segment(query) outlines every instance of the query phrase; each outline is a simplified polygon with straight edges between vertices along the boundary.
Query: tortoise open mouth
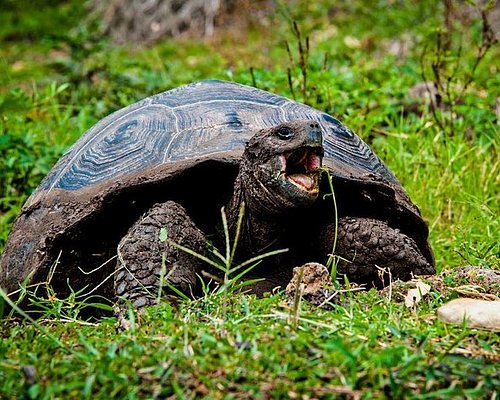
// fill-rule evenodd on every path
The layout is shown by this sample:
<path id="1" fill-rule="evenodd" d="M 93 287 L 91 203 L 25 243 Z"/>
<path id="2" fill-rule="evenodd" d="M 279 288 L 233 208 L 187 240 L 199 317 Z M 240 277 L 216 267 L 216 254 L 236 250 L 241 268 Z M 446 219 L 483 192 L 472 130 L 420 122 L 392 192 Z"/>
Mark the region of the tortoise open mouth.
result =
<path id="1" fill-rule="evenodd" d="M 320 147 L 314 147 L 306 146 L 295 150 L 281 154 L 280 156 L 281 166 L 281 176 L 300 189 L 307 192 L 318 192 L 318 184 L 323 154 L 323 149 Z"/>

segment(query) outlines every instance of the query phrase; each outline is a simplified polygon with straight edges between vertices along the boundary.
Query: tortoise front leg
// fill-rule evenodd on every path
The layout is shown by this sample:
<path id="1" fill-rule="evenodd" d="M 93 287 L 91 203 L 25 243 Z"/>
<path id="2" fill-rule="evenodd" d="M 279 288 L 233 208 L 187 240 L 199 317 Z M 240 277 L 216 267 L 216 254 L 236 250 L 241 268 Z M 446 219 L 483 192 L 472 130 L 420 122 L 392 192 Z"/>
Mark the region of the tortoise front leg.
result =
<path id="1" fill-rule="evenodd" d="M 120 242 L 117 249 L 118 257 L 114 282 L 116 295 L 123 300 L 129 300 L 136 309 L 156 303 L 160 287 L 160 277 L 187 295 L 197 290 L 197 280 L 196 273 L 200 273 L 202 262 L 197 258 L 173 246 L 166 241 L 159 240 L 161 229 L 165 228 L 169 240 L 202 254 L 206 253 L 206 241 L 203 232 L 199 230 L 181 205 L 172 201 L 153 205 L 129 230 Z M 167 287 L 163 287 L 162 292 L 169 291 Z"/>
<path id="2" fill-rule="evenodd" d="M 422 254 L 414 240 L 400 231 L 389 226 L 386 222 L 369 218 L 353 217 L 342 217 L 338 222 L 337 243 L 334 254 L 341 257 L 338 266 L 338 271 L 347 276 L 349 280 L 360 283 L 366 283 L 378 286 L 383 286 L 389 283 L 386 275 L 381 279 L 381 271 L 390 272 L 393 279 L 409 280 L 414 275 L 434 274 L 435 269 Z M 326 255 L 331 253 L 335 230 L 335 225 L 331 223 L 324 226 L 320 234 L 320 254 Z"/>

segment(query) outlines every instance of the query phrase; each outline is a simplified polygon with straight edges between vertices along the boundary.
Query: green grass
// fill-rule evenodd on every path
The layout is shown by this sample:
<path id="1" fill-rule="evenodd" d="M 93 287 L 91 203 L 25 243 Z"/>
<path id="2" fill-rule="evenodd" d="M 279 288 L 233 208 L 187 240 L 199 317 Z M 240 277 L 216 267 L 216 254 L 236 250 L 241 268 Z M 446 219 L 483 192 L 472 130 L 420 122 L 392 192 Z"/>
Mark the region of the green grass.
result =
<path id="1" fill-rule="evenodd" d="M 129 331 L 117 333 L 114 319 L 105 319 L 96 324 L 62 323 L 56 320 L 42 321 L 43 327 L 64 344 L 59 344 L 29 324 L 5 323 L 4 338 L 0 346 L 3 393 L 9 398 L 21 393 L 32 398 L 109 398 L 115 396 L 123 398 L 180 396 L 188 398 L 209 394 L 212 398 L 241 397 L 258 397 L 288 398 L 292 396 L 332 397 L 336 390 L 361 393 L 364 398 L 380 397 L 451 398 L 479 398 L 493 393 L 500 383 L 498 361 L 487 359 L 498 349 L 499 341 L 497 334 L 446 326 L 435 318 L 434 309 L 443 300 L 435 296 L 416 310 L 407 310 L 375 292 L 371 291 L 344 299 L 344 305 L 331 311 L 318 310 L 303 306 L 297 328 L 287 321 L 291 311 L 279 295 L 263 299 L 247 296 L 238 296 L 222 310 L 220 297 L 214 296 L 191 303 L 182 303 L 176 308 L 167 304 L 149 309 Z M 36 383 L 28 383 L 21 369 L 27 365 L 35 366 L 37 373 Z"/>
<path id="2" fill-rule="evenodd" d="M 114 47 L 96 35 L 94 26 L 79 23 L 84 12 L 79 1 L 46 1 L 29 8 L 26 1 L 5 1 L 0 6 L 0 252 L 19 208 L 63 152 L 88 128 L 110 112 L 152 94 L 199 79 L 214 78 L 234 80 L 303 101 L 336 116 L 368 142 L 395 173 L 428 222 L 438 271 L 469 264 L 500 269 L 500 180 L 498 120 L 494 104 L 500 93 L 497 63 L 500 53 L 497 45 L 490 50 L 476 71 L 471 85 L 449 115 L 447 110 L 438 111 L 438 121 L 426 106 L 418 113 L 407 112 L 409 88 L 422 80 L 422 63 L 428 72 L 435 57 L 435 31 L 443 25 L 442 4 L 430 1 L 282 2 L 246 32 L 222 29 L 212 41 L 168 40 L 145 49 Z M 223 295 L 214 295 L 197 301 L 151 307 L 125 332 L 116 332 L 114 317 L 88 323 L 78 314 L 82 306 L 76 299 L 47 301 L 37 324 L 7 317 L 0 321 L 0 398 L 152 398 L 156 397 L 263 398 L 332 398 L 359 394 L 363 398 L 490 398 L 500 385 L 499 340 L 495 333 L 457 326 L 446 326 L 435 318 L 435 308 L 457 295 L 452 288 L 442 293 L 434 288 L 415 311 L 374 291 L 349 295 L 331 311 L 317 310 L 302 303 L 298 325 L 290 322 L 291 311 L 280 294 L 263 299 L 235 294 L 229 304 Z M 457 28 L 447 59 L 458 85 L 466 81 L 481 38 L 479 20 L 462 26 L 455 20 Z M 293 20 L 297 21 L 303 46 L 308 35 L 310 47 L 307 61 L 301 66 Z M 388 51 L 396 45 L 405 47 L 399 56 Z M 24 371 L 27 365 L 36 367 L 36 377 Z M 304 67 L 307 72 L 307 88 L 302 88 Z M 455 51 L 460 40 L 462 44 L 460 58 Z M 284 43 L 289 45 L 292 61 Z"/>

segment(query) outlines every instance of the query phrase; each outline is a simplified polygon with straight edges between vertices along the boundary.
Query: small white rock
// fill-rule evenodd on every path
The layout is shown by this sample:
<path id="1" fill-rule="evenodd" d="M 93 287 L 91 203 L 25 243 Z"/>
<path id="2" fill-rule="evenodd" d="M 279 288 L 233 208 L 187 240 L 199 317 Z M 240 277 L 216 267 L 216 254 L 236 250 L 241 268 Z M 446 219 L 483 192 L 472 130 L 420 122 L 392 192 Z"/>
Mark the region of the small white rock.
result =
<path id="1" fill-rule="evenodd" d="M 405 298 L 405 305 L 409 308 L 414 306 L 420 302 L 422 298 L 430 292 L 431 286 L 421 281 L 416 281 L 416 288 L 409 289 L 407 294 Z"/>
<path id="2" fill-rule="evenodd" d="M 446 323 L 462 324 L 465 318 L 467 321 L 467 326 L 475 328 L 482 328 L 496 331 L 500 331 L 500 301 L 491 301 L 467 298 L 458 298 L 447 303 L 440 307 L 437 311 L 438 318 Z"/>

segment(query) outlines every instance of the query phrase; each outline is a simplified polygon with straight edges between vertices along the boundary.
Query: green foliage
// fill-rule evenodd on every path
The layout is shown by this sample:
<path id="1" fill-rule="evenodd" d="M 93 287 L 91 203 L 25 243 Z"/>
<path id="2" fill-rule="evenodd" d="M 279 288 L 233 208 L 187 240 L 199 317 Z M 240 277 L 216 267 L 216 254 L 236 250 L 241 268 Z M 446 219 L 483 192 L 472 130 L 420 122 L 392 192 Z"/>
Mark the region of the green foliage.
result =
<path id="1" fill-rule="evenodd" d="M 470 120 L 468 111 L 471 105 L 461 106 L 475 97 L 469 95 L 474 89 L 476 71 L 493 46 L 499 42 L 487 16 L 487 12 L 492 9 L 494 2 L 486 2 L 472 7 L 480 16 L 480 22 L 468 32 L 465 21 L 455 16 L 453 2 L 445 2 L 445 27 L 437 29 L 434 47 L 429 55 L 427 46 L 423 53 L 421 63 L 423 79 L 427 82 L 432 82 L 436 90 L 433 101 L 429 104 L 434 120 L 441 130 L 451 136 L 455 134 L 456 129 L 470 129 L 478 122 L 475 113 Z M 474 49 L 475 53 L 471 55 L 461 53 L 465 42 L 469 42 L 467 47 Z"/>
<path id="2" fill-rule="evenodd" d="M 33 93 L 29 94 L 19 89 L 13 89 L 6 93 L 0 93 L 0 223 L 2 228 L 0 232 L 0 248 L 7 235 L 9 226 L 20 207 L 27 197 L 40 182 L 68 146 L 92 123 L 96 122 L 95 118 L 91 116 L 86 106 L 75 108 L 67 103 L 69 85 L 54 82 L 39 92 L 35 87 Z"/>
<path id="3" fill-rule="evenodd" d="M 449 49 L 437 53 L 436 33 L 443 30 L 446 10 L 439 1 L 302 1 L 278 2 L 277 9 L 262 16 L 262 24 L 239 34 L 221 28 L 216 39 L 201 42 L 186 38 L 164 41 L 146 49 L 114 47 L 94 33 L 93 22 L 84 23 L 83 1 L 6 1 L 0 4 L 0 251 L 19 208 L 60 156 L 89 127 L 109 113 L 148 95 L 196 80 L 210 78 L 231 79 L 303 101 L 336 116 L 368 142 L 395 173 L 428 222 L 438 270 L 469 264 L 500 268 L 500 200 L 499 183 L 500 169 L 497 100 L 500 96 L 497 63 L 500 55 L 497 45 L 491 45 L 471 73 L 478 56 L 484 24 L 480 17 L 455 21 Z M 372 291 L 348 296 L 332 311 L 316 310 L 301 302 L 294 312 L 278 294 L 262 299 L 242 295 L 208 296 L 176 306 L 165 304 L 146 310 L 127 332 L 116 332 L 114 318 L 91 322 L 81 320 L 82 303 L 77 293 L 67 299 L 36 299 L 44 314 L 35 325 L 9 317 L 0 322 L 0 398 L 36 398 L 243 397 L 334 397 L 360 394 L 362 398 L 490 398 L 500 385 L 497 334 L 441 324 L 435 317 L 435 309 L 454 295 L 435 292 L 413 311 Z M 440 67 L 443 88 L 451 75 L 452 108 L 437 109 L 437 118 L 429 104 L 409 97 L 410 88 L 424 79 L 434 79 L 432 68 Z M 226 267 L 232 251 L 218 258 Z M 465 92 L 459 90 L 472 77 Z"/>
<path id="4" fill-rule="evenodd" d="M 335 393 L 358 394 L 364 399 L 389 397 L 398 398 L 479 398 L 491 396 L 500 383 L 498 363 L 488 358 L 500 344 L 496 333 L 463 330 L 461 326 L 448 327 L 429 315 L 441 299 L 431 299 L 418 310 L 408 310 L 371 291 L 356 295 L 355 301 L 331 311 L 313 309 L 304 305 L 296 328 L 287 319 L 290 310 L 282 304 L 278 295 L 262 299 L 242 295 L 234 296 L 228 304 L 224 322 L 213 316 L 220 303 L 212 297 L 190 302 L 182 302 L 176 307 L 166 303 L 146 310 L 133 330 L 116 333 L 114 319 L 105 319 L 95 323 L 61 323 L 54 320 L 44 322 L 44 326 L 59 342 L 53 340 L 33 325 L 3 324 L 4 339 L 0 344 L 0 393 L 9 398 L 22 394 L 35 398 L 62 398 L 81 397 L 98 398 L 191 397 L 208 395 L 212 398 L 239 397 L 260 397 L 287 398 L 295 396 L 328 397 Z M 29 365 L 36 369 L 36 378 L 30 382 L 23 370 Z"/>
<path id="5" fill-rule="evenodd" d="M 242 279 L 246 276 L 266 258 L 286 252 L 289 249 L 279 249 L 258 255 L 235 265 L 234 259 L 241 233 L 243 221 L 245 205 L 243 202 L 240 207 L 233 239 L 231 236 L 227 218 L 224 208 L 221 209 L 222 226 L 225 240 L 225 251 L 221 251 L 214 246 L 210 244 L 210 256 L 204 255 L 171 240 L 168 236 L 168 232 L 166 228 L 161 228 L 159 238 L 160 242 L 166 242 L 171 246 L 180 250 L 202 261 L 209 267 L 213 268 L 217 271 L 222 274 L 222 279 L 218 276 L 212 275 L 205 271 L 205 276 L 198 276 L 200 282 L 202 286 L 202 292 L 205 297 L 212 296 L 220 296 L 222 305 L 222 314 L 225 314 L 225 308 L 231 296 L 242 291 L 248 286 L 257 283 L 263 279 Z M 185 300 L 190 300 L 190 298 L 168 282 L 168 273 L 162 269 L 160 276 L 160 286 L 158 296 L 158 301 L 161 296 L 162 286 L 164 285 Z M 215 288 L 205 282 L 206 278 L 213 280 Z M 165 267 L 165 255 L 163 255 L 163 267 Z"/>

